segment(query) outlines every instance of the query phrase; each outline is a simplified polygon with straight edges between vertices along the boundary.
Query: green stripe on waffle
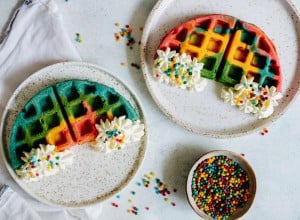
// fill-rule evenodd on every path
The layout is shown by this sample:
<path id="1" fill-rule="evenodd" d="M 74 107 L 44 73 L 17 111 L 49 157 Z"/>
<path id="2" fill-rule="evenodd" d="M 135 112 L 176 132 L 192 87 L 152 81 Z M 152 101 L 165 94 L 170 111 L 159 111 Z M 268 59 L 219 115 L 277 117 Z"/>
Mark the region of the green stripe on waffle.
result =
<path id="1" fill-rule="evenodd" d="M 31 148 L 35 148 L 39 146 L 39 144 L 45 144 L 46 142 L 45 138 L 50 129 L 59 125 L 62 120 L 64 120 L 62 113 L 58 104 L 52 87 L 48 87 L 40 92 L 36 95 L 29 101 L 18 115 L 13 126 L 10 141 L 10 160 L 12 168 L 15 169 L 24 164 L 20 158 L 22 155 L 23 151 L 29 152 Z"/>

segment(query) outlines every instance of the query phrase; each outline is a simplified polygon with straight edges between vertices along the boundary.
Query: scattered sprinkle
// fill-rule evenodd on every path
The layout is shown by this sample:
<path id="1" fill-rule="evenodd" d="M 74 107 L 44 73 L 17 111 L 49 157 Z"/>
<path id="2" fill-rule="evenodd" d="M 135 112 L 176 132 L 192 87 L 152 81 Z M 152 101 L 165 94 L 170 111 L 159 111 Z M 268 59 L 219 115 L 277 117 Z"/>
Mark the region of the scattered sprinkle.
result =
<path id="1" fill-rule="evenodd" d="M 131 66 L 139 70 L 140 69 L 140 65 L 139 65 L 135 63 L 131 63 Z"/>
<path id="2" fill-rule="evenodd" d="M 113 207 L 118 208 L 120 206 L 116 203 L 113 202 L 111 203 Z"/>
<path id="3" fill-rule="evenodd" d="M 75 41 L 81 44 L 82 42 L 83 44 L 83 41 L 80 34 L 78 33 L 76 33 L 76 37 Z"/>
<path id="4" fill-rule="evenodd" d="M 269 132 L 270 131 L 266 128 L 262 128 L 264 129 L 259 133 L 263 136 Z"/>
<path id="5" fill-rule="evenodd" d="M 122 61 L 121 66 L 125 66 L 127 65 L 123 62 Z"/>
<path id="6" fill-rule="evenodd" d="M 115 40 L 118 42 L 120 42 L 121 38 L 126 38 L 127 41 L 126 45 L 131 49 L 133 49 L 133 45 L 134 45 L 136 41 L 135 40 L 132 36 L 132 27 L 131 29 L 130 25 L 125 25 L 125 27 L 121 27 L 119 32 L 115 33 L 114 32 Z M 115 25 L 115 26 L 119 27 L 120 25 L 120 24 L 116 22 Z"/>
<path id="7" fill-rule="evenodd" d="M 145 187 L 149 187 L 150 181 L 144 178 L 142 180 L 143 184 Z"/>
<path id="8" fill-rule="evenodd" d="M 129 208 L 127 211 L 127 213 L 137 215 L 139 214 L 139 210 L 136 206 L 132 206 L 130 210 Z"/>
<path id="9" fill-rule="evenodd" d="M 159 194 L 163 196 L 169 195 L 171 193 L 168 188 L 168 186 L 159 179 L 157 177 L 156 181 L 156 185 L 157 184 L 155 188 L 154 187 L 156 194 Z"/>
<path id="10" fill-rule="evenodd" d="M 246 155 L 244 153 L 240 153 L 242 154 L 240 155 L 244 157 Z"/>
<path id="11" fill-rule="evenodd" d="M 170 204 L 171 206 L 175 207 L 176 203 L 172 200 L 172 195 L 170 194 L 177 192 L 177 189 L 173 188 L 169 188 L 169 186 L 161 180 L 155 176 L 155 172 L 151 171 L 152 172 L 146 173 L 142 176 L 141 181 L 135 183 L 138 185 L 134 188 L 138 190 L 130 190 L 129 192 L 129 196 L 127 198 L 127 203 L 129 207 L 126 210 L 128 214 L 138 215 L 141 214 L 145 213 L 150 210 L 149 204 L 142 203 L 145 201 L 141 201 L 141 202 L 140 206 L 145 208 L 140 209 L 135 203 L 137 202 L 133 200 L 132 196 L 134 196 L 141 192 L 144 194 L 148 192 L 149 193 L 153 193 L 154 191 L 156 195 L 159 195 L 163 197 L 163 201 Z M 112 203 L 113 206 L 117 208 L 116 203 Z M 119 199 L 122 197 L 119 195 L 115 196 Z M 141 186 L 145 186 L 141 188 L 136 188 Z M 147 189 L 146 191 L 145 189 L 146 187 Z M 143 192 L 142 192 L 143 188 L 144 190 Z"/>

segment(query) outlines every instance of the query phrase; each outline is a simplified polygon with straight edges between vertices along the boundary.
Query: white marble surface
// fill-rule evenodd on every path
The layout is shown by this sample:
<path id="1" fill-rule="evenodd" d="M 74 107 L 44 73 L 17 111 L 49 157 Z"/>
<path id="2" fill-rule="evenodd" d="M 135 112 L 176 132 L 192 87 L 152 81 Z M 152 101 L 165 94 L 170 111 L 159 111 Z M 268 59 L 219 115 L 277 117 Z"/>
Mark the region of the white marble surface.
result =
<path id="1" fill-rule="evenodd" d="M 191 133 L 176 125 L 160 112 L 147 90 L 141 70 L 131 67 L 131 62 L 140 63 L 139 48 L 137 42 L 131 51 L 125 44 L 125 39 L 121 39 L 121 42 L 116 42 L 114 36 L 124 25 L 129 24 L 133 29 L 133 37 L 139 42 L 142 32 L 138 29 L 144 26 L 146 19 L 156 0 L 103 1 L 87 0 L 56 0 L 63 17 L 65 26 L 68 31 L 70 38 L 74 39 L 74 43 L 84 61 L 98 64 L 119 77 L 138 95 L 146 111 L 146 116 L 149 122 L 150 137 L 145 160 L 135 179 L 119 194 L 120 198 L 115 197 L 103 203 L 102 219 L 149 219 L 153 220 L 160 219 L 197 219 L 197 215 L 193 211 L 188 204 L 185 193 L 185 183 L 188 172 L 195 160 L 202 154 L 210 150 L 221 149 L 231 150 L 237 153 L 244 153 L 246 158 L 252 166 L 256 174 L 257 180 L 257 194 L 253 205 L 243 219 L 300 219 L 300 211 L 298 204 L 300 193 L 299 183 L 300 177 L 300 129 L 299 120 L 300 97 L 298 96 L 285 114 L 274 123 L 267 127 L 269 131 L 264 137 L 258 132 L 249 135 L 231 139 L 214 139 Z M 169 202 L 165 202 L 162 196 L 156 195 L 153 189 L 137 186 L 135 182 L 140 182 L 144 174 L 154 171 L 157 178 L 178 190 L 176 193 L 171 193 Z M 4 26 L 18 0 L 0 0 L 0 27 Z M 139 214 L 135 216 L 126 212 L 133 206 L 139 207 Z M 83 41 L 81 44 L 75 41 L 76 33 L 80 33 Z M 293 0 L 299 11 L 300 9 L 300 0 Z M 118 204 L 118 208 L 111 206 L 113 202 Z M 171 201 L 177 203 L 174 208 L 170 203 Z M 116 21 L 120 23 L 120 27 L 115 26 Z M 126 63 L 125 67 L 119 63 Z M 130 192 L 135 191 L 135 196 Z M 148 212 L 144 207 L 149 207 Z M 152 183 L 151 187 L 156 184 Z"/>

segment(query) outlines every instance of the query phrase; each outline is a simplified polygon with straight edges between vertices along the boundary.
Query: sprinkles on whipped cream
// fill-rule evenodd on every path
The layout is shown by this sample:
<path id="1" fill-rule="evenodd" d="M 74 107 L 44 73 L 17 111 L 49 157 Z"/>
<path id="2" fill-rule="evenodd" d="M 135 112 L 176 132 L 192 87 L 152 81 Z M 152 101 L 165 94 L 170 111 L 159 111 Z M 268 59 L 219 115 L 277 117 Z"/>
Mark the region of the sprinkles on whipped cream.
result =
<path id="1" fill-rule="evenodd" d="M 153 73 L 155 78 L 161 82 L 178 88 L 187 89 L 192 91 L 196 91 L 200 92 L 204 89 L 207 83 L 207 80 L 201 77 L 201 71 L 204 64 L 198 61 L 196 58 L 192 59 L 191 56 L 184 53 L 180 54 L 175 51 L 171 51 L 169 47 L 165 51 L 161 50 L 157 50 L 157 57 L 154 62 L 154 71 Z"/>
<path id="2" fill-rule="evenodd" d="M 242 110 L 246 113 L 252 113 L 256 115 L 259 119 L 268 117 L 273 113 L 274 107 L 278 105 L 278 101 L 282 96 L 281 92 L 277 92 L 275 87 L 273 86 L 269 88 L 268 86 L 263 87 L 258 85 L 259 83 L 253 82 L 254 78 L 247 79 L 245 75 L 241 78 L 241 82 L 233 87 L 227 88 L 223 88 L 221 93 L 221 97 L 226 102 L 237 107 Z"/>
<path id="3" fill-rule="evenodd" d="M 176 193 L 177 189 L 174 188 L 171 190 L 170 186 L 165 183 L 160 179 L 156 175 L 152 170 L 151 172 L 144 174 L 142 178 L 141 177 L 141 182 L 137 182 L 136 185 L 139 188 L 135 190 L 130 190 L 127 197 L 119 194 L 115 197 L 117 201 L 111 201 L 110 204 L 113 208 L 118 208 L 123 207 L 124 203 L 127 203 L 127 208 L 126 210 L 127 214 L 136 215 L 145 214 L 150 212 L 155 209 L 160 207 L 160 205 L 165 205 L 162 203 L 155 203 L 158 207 L 151 207 L 144 202 L 148 200 L 143 200 L 136 202 L 132 199 L 134 195 L 135 197 L 138 193 L 142 193 L 143 196 L 149 196 L 149 192 L 153 192 L 157 195 L 162 196 L 164 203 L 170 204 L 171 207 L 176 207 L 177 205 L 172 199 L 172 193 Z"/>
<path id="4" fill-rule="evenodd" d="M 42 145 L 41 143 L 39 148 L 34 148 L 29 152 L 23 152 L 23 156 L 20 158 L 25 162 L 16 172 L 19 177 L 20 177 L 30 181 L 36 181 L 40 179 L 45 176 L 49 176 L 55 174 L 66 167 L 67 165 L 71 165 L 73 161 L 74 154 L 70 150 L 66 150 L 62 152 L 57 152 L 54 145 Z"/>
<path id="5" fill-rule="evenodd" d="M 111 121 L 107 119 L 104 121 L 100 120 L 100 124 L 97 124 L 96 127 L 99 133 L 95 141 L 92 145 L 95 149 L 106 153 L 110 152 L 114 150 L 120 150 L 124 148 L 127 143 L 131 143 L 140 140 L 144 133 L 144 125 L 139 120 L 135 121 L 132 121 L 124 116 L 118 118 L 116 117 Z"/>

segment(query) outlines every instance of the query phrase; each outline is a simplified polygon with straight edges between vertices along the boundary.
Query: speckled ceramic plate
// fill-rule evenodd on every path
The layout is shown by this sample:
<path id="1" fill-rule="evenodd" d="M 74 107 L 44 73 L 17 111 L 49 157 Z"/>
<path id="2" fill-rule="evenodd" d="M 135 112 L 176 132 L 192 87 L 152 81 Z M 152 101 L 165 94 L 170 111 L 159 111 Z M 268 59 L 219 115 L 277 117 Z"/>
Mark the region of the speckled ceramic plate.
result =
<path id="1" fill-rule="evenodd" d="M 160 0 L 153 9 L 148 19 L 144 28 L 141 44 L 141 50 L 142 68 L 147 86 L 153 98 L 159 107 L 167 116 L 180 125 L 193 132 L 214 137 L 230 137 L 242 135 L 256 130 L 279 118 L 285 111 L 299 90 L 300 80 L 300 20 L 299 15 L 294 6 L 289 0 L 285 1 L 271 0 L 198 0 Z M 153 58 L 157 48 L 161 40 L 171 29 L 188 20 L 197 16 L 207 14 L 229 14 L 247 22 L 255 24 L 263 30 L 273 41 L 276 46 L 282 68 L 283 78 L 283 97 L 273 113 L 269 118 L 258 120 L 254 115 L 246 114 L 221 100 L 220 96 L 223 85 L 214 81 L 210 80 L 204 91 L 200 93 L 196 93 L 174 88 L 168 86 L 157 82 L 152 75 L 153 63 Z"/>
<path id="2" fill-rule="evenodd" d="M 146 127 L 146 123 L 142 109 L 138 101 L 128 88 L 117 79 L 97 66 L 91 64 L 75 62 L 68 62 L 54 65 L 45 68 L 32 75 L 19 86 L 12 96 L 5 110 L 1 126 L 1 143 L 5 154 L 7 167 L 10 173 L 17 183 L 29 194 L 38 200 L 53 205 L 67 207 L 81 207 L 101 202 L 112 196 L 126 186 L 134 176 L 140 166 L 145 154 L 147 138 L 147 127 L 145 130 L 145 134 L 141 141 L 129 145 L 122 150 L 105 154 L 96 152 L 86 144 L 75 146 L 72 149 L 75 154 L 73 165 L 60 172 L 56 175 L 47 177 L 37 182 L 27 182 L 18 178 L 8 163 L 7 150 L 10 135 L 10 131 L 16 116 L 29 99 L 42 89 L 57 82 L 68 79 L 85 79 L 101 83 L 113 88 L 129 101 L 137 111 L 140 118 Z"/>

